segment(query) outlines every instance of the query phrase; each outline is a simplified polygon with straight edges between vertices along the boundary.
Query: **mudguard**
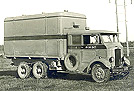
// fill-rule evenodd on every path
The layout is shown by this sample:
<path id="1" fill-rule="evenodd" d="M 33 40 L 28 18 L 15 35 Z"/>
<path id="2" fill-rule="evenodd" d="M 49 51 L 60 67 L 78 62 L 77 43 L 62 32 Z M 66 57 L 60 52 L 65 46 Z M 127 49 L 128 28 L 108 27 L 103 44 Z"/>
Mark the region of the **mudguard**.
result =
<path id="1" fill-rule="evenodd" d="M 130 65 L 130 61 L 126 58 L 125 59 L 125 63 L 128 65 Z"/>
<path id="2" fill-rule="evenodd" d="M 95 59 L 89 63 L 89 64 L 88 68 L 91 69 L 91 65 L 96 62 L 97 63 L 101 63 L 106 66 L 106 67 L 110 69 L 111 65 L 109 61 L 103 58 L 97 58 Z"/>

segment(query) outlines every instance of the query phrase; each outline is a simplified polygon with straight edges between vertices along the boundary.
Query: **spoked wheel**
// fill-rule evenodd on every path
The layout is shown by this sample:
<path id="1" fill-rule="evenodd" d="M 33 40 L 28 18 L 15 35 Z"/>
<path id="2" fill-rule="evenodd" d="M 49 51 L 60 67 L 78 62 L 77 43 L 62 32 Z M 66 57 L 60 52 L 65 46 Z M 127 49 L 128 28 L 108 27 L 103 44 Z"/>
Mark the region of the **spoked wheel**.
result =
<path id="1" fill-rule="evenodd" d="M 21 62 L 18 67 L 18 70 L 17 71 L 20 78 L 28 78 L 30 74 L 31 70 L 31 67 L 25 62 Z"/>
<path id="2" fill-rule="evenodd" d="M 110 76 L 110 70 L 105 67 L 103 67 L 103 66 L 99 64 L 95 64 L 92 68 L 91 74 L 94 81 L 99 82 L 105 82 L 109 80 Z"/>
<path id="3" fill-rule="evenodd" d="M 48 68 L 46 64 L 41 62 L 36 62 L 33 66 L 33 71 L 32 69 L 34 77 L 36 78 L 40 78 L 47 77 L 47 72 Z"/>

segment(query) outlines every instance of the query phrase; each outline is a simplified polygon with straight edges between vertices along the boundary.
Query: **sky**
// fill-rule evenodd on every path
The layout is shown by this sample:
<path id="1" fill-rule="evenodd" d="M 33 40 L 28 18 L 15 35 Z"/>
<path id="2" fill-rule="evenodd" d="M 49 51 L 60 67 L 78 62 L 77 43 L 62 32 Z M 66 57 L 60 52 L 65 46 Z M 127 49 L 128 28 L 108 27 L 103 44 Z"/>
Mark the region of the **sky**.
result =
<path id="1" fill-rule="evenodd" d="M 12 17 L 24 15 L 40 14 L 43 12 L 47 13 L 58 12 L 64 12 L 62 11 L 67 10 L 70 12 L 80 13 L 86 15 L 87 19 L 87 27 L 88 27 L 92 30 L 104 30 L 117 31 L 116 26 L 116 21 L 115 4 L 115 0 L 2 0 L 0 2 L 0 45 L 4 44 L 4 19 L 7 17 Z M 134 7 L 134 0 L 133 0 L 133 4 L 131 4 L 131 0 L 126 0 L 127 8 L 127 22 L 128 36 L 128 40 L 130 41 L 134 41 L 133 33 L 134 27 L 134 11 L 133 13 Z M 121 21 L 119 24 L 120 39 L 121 43 L 122 42 L 126 41 L 126 33 L 124 19 L 123 14 L 119 14 L 119 21 Z M 123 13 L 123 7 L 119 6 L 118 11 L 121 13 Z M 117 3 L 120 5 L 122 5 L 124 0 L 118 0 L 116 1 L 122 1 Z M 110 1 L 110 3 L 108 2 Z"/>

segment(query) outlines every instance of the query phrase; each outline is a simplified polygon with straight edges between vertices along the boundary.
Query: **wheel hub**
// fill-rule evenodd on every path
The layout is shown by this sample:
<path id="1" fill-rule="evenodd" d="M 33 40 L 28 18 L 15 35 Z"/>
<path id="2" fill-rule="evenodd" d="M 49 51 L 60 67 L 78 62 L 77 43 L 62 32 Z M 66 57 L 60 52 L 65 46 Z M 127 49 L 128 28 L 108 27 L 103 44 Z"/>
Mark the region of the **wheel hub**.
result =
<path id="1" fill-rule="evenodd" d="M 21 67 L 21 74 L 26 74 L 26 69 L 23 67 Z"/>
<path id="2" fill-rule="evenodd" d="M 37 66 L 36 72 L 38 73 L 36 74 L 41 74 L 42 72 L 42 68 L 39 66 Z"/>
<path id="3" fill-rule="evenodd" d="M 105 73 L 103 69 L 101 68 L 99 68 L 97 69 L 95 74 L 98 79 L 103 79 L 105 75 Z"/>

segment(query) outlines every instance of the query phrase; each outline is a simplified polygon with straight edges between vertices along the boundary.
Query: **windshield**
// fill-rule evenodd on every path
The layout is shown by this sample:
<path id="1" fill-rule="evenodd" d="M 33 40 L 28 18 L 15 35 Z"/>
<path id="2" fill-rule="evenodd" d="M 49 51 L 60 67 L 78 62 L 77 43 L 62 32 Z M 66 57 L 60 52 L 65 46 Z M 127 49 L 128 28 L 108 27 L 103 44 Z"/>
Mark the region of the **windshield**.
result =
<path id="1" fill-rule="evenodd" d="M 104 43 L 115 42 L 119 42 L 118 37 L 117 39 L 117 34 L 104 34 L 102 35 L 101 35 L 103 39 Z"/>

